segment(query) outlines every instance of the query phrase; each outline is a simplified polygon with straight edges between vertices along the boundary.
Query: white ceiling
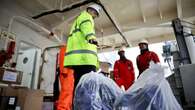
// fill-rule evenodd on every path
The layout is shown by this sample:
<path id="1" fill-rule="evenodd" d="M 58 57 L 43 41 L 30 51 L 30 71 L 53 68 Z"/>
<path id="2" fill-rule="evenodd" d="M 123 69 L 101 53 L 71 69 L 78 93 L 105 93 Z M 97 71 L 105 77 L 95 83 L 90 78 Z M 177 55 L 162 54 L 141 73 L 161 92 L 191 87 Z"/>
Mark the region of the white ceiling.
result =
<path id="1" fill-rule="evenodd" d="M 108 12 L 120 28 L 125 36 L 127 40 L 130 45 L 135 46 L 137 41 L 144 38 L 146 38 L 152 43 L 158 42 L 166 40 L 174 39 L 173 31 L 170 24 L 171 20 L 177 18 L 178 16 L 184 19 L 191 20 L 191 23 L 195 21 L 194 17 L 195 15 L 195 0 L 100 0 L 107 10 Z M 57 9 L 63 9 L 69 7 L 74 4 L 85 0 L 13 0 L 1 0 L 0 9 L 1 18 L 0 19 L 0 26 L 7 28 L 9 21 L 12 16 L 23 16 L 34 21 L 39 24 L 58 35 L 60 39 L 63 39 L 63 36 L 67 36 L 69 32 L 70 28 L 75 17 L 79 14 L 81 10 L 85 10 L 86 6 L 80 6 L 82 7 L 67 12 L 51 14 L 46 16 L 41 17 L 37 19 L 32 19 L 32 17 L 41 13 L 52 10 Z M 107 47 L 112 47 L 120 46 L 125 43 L 121 36 L 119 35 L 114 26 L 102 10 L 100 17 L 95 20 L 96 26 L 97 40 L 98 38 L 99 44 L 103 46 L 100 48 Z"/>

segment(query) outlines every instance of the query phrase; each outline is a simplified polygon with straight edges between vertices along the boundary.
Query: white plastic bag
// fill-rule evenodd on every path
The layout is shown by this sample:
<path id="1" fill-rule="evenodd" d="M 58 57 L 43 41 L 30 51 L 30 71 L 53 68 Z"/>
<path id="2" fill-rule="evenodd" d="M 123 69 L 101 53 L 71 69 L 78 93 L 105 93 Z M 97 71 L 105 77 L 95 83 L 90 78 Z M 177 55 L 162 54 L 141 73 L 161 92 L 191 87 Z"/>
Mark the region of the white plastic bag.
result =
<path id="1" fill-rule="evenodd" d="M 115 82 L 109 78 L 106 77 L 101 74 L 93 72 L 83 75 L 77 86 L 75 91 L 74 102 L 74 110 L 113 110 L 114 108 L 114 104 L 118 96 L 122 95 L 123 91 L 119 88 Z"/>
<path id="2" fill-rule="evenodd" d="M 172 91 L 168 83 L 164 77 L 165 72 L 164 69 L 166 69 L 162 66 L 158 64 L 151 64 L 150 68 L 143 72 L 142 74 L 136 82 L 129 88 L 125 94 L 116 101 L 116 110 L 120 110 L 118 109 L 123 108 L 126 110 L 182 110 L 181 106 L 178 103 L 172 92 Z"/>
<path id="3" fill-rule="evenodd" d="M 93 73 L 89 73 L 83 76 L 82 77 L 79 82 L 77 86 L 75 91 L 74 102 L 74 110 L 101 110 L 102 108 L 101 101 L 99 95 L 98 96 L 97 92 L 99 89 L 99 81 L 97 77 L 95 77 Z"/>

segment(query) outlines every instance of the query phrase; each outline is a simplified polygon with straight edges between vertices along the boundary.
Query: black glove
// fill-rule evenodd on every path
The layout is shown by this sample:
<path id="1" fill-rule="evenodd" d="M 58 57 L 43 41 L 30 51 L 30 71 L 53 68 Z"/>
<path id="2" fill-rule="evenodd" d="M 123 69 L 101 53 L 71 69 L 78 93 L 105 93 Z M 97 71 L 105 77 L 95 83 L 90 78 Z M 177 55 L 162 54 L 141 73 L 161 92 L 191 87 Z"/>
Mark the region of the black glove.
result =
<path id="1" fill-rule="evenodd" d="M 95 45 L 98 46 L 98 42 L 94 39 L 90 39 L 89 42 L 90 43 Z"/>

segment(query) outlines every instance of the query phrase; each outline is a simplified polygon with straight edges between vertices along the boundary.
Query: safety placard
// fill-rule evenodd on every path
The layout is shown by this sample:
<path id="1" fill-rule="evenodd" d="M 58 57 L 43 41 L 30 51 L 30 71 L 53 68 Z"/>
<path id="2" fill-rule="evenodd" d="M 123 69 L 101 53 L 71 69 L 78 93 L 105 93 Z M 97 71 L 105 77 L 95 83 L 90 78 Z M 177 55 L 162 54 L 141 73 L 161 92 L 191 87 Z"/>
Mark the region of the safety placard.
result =
<path id="1" fill-rule="evenodd" d="M 17 78 L 17 74 L 15 72 L 9 71 L 5 71 L 3 77 L 3 81 L 5 81 L 16 82 Z"/>

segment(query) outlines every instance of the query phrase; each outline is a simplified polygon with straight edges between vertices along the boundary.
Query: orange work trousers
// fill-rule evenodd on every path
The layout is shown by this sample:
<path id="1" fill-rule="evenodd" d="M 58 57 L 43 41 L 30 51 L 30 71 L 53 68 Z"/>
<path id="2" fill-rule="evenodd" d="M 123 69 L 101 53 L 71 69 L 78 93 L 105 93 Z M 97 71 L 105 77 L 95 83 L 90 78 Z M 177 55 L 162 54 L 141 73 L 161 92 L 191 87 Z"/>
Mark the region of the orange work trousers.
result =
<path id="1" fill-rule="evenodd" d="M 62 73 L 60 73 L 60 79 L 61 89 L 58 102 L 57 109 L 58 110 L 72 110 L 73 96 L 74 92 L 73 94 L 74 88 L 74 71 L 72 69 L 68 68 L 64 68 Z"/>

